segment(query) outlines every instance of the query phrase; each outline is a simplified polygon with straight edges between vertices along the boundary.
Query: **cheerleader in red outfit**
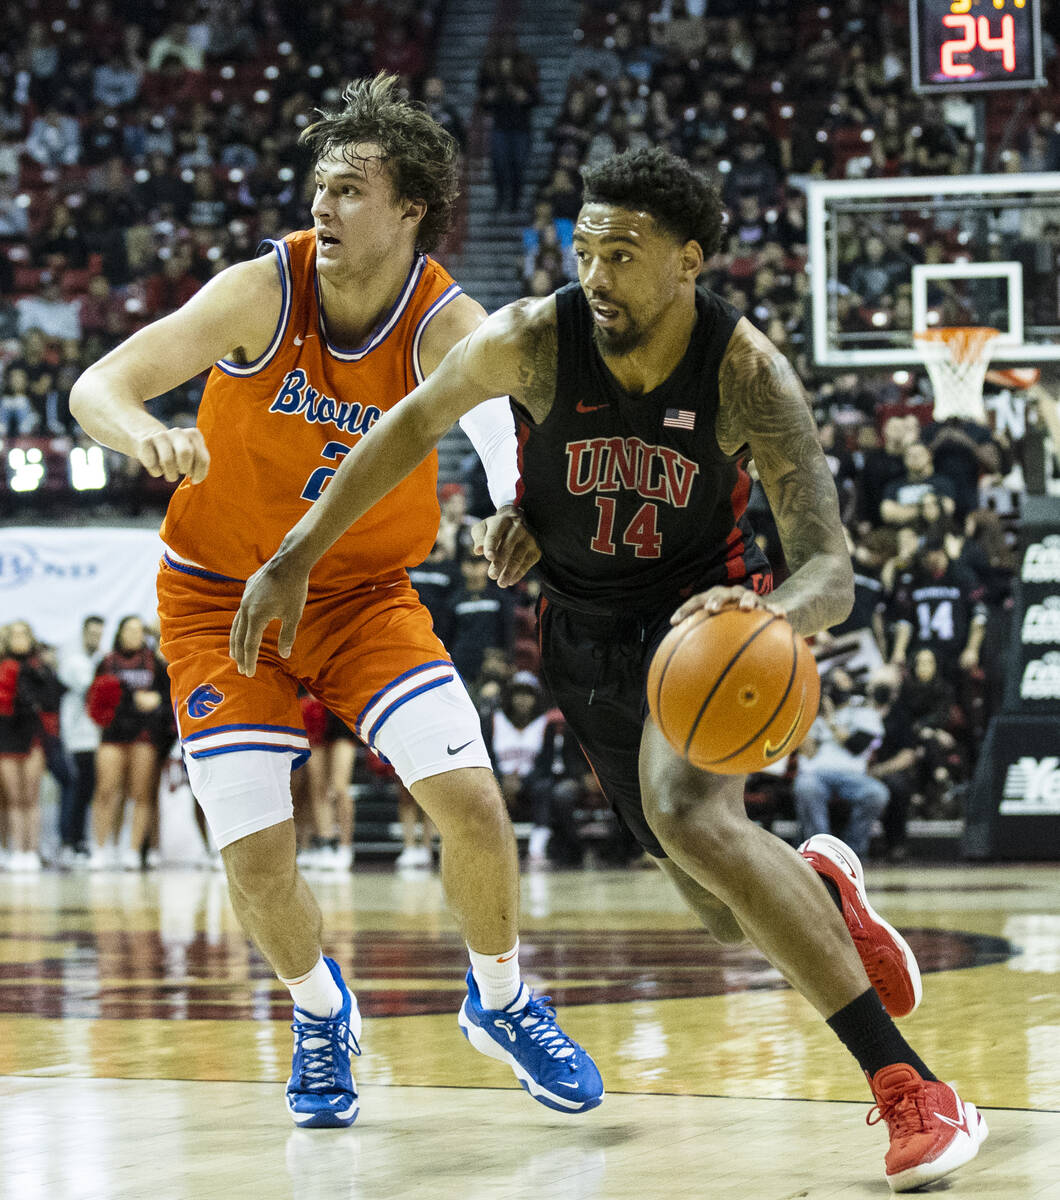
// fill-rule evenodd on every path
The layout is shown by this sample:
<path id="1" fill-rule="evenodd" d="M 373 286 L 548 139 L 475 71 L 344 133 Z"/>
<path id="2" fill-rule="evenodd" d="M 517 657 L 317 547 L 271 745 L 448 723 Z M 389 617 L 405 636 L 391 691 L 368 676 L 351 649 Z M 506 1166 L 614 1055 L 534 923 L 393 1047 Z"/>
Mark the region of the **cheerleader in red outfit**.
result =
<path id="1" fill-rule="evenodd" d="M 165 666 L 147 641 L 143 623 L 138 616 L 125 616 L 119 624 L 111 651 L 100 662 L 88 698 L 88 712 L 103 729 L 96 757 L 96 788 L 92 803 L 94 843 L 89 866 L 94 870 L 120 864 L 124 869 L 137 870 L 142 867 L 142 854 L 151 831 L 155 807 L 160 728 L 168 722 L 169 688 Z M 111 842 L 118 843 L 126 798 L 134 800 L 130 845 L 120 856 Z"/>
<path id="2" fill-rule="evenodd" d="M 40 660 L 33 630 L 26 621 L 14 621 L 6 628 L 0 649 L 0 818 L 0 832 L 5 834 L 8 851 L 6 866 L 11 871 L 39 871 L 41 864 L 39 853 L 40 814 L 39 795 L 44 762 L 40 739 L 45 669 Z"/>

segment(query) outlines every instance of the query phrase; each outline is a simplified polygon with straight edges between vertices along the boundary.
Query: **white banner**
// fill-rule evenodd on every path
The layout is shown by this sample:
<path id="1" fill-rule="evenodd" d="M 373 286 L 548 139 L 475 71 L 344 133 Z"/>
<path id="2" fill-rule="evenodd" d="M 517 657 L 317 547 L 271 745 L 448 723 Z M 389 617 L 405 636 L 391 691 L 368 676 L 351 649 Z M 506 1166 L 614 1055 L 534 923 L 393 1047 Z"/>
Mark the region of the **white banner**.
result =
<path id="1" fill-rule="evenodd" d="M 158 563 L 164 548 L 156 530 L 89 526 L 85 527 L 0 527 L 0 624 L 26 619 L 38 639 L 58 646 L 78 640 L 82 620 L 89 615 L 101 615 L 106 622 L 103 645 L 108 649 L 120 618 L 135 614 L 153 626 L 156 622 L 156 576 Z"/>

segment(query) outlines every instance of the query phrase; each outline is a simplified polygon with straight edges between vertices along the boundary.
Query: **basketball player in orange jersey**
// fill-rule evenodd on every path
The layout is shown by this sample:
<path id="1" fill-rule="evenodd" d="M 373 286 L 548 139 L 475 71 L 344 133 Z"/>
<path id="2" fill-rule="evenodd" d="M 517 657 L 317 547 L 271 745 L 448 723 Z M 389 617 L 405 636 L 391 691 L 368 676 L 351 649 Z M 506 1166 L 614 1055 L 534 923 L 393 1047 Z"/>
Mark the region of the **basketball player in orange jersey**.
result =
<path id="1" fill-rule="evenodd" d="M 256 669 L 240 674 L 229 654 L 229 632 L 246 580 L 277 547 L 285 530 L 325 494 L 343 457 L 483 319 L 484 313 L 427 254 L 445 233 L 456 193 L 456 146 L 450 135 L 397 91 L 394 76 L 381 76 L 348 87 L 343 111 L 325 113 L 301 135 L 315 157 L 313 227 L 267 244 L 264 256 L 223 271 L 181 309 L 138 332 L 87 371 L 72 390 L 71 408 L 87 433 L 170 480 L 184 476 L 165 517 L 158 589 L 162 637 L 190 782 L 222 852 L 235 911 L 295 1000 L 295 1054 L 285 1098 L 294 1120 L 302 1126 L 349 1125 L 359 1110 L 349 1053 L 359 1053 L 360 1015 L 336 963 L 321 954 L 321 912 L 296 867 L 289 773 L 309 752 L 296 692 L 301 682 L 390 764 L 442 833 L 442 878 L 471 952 L 467 1006 L 488 1014 L 489 1037 L 477 1026 L 465 1032 L 476 1048 L 508 1064 L 534 1098 L 563 1112 L 582 1112 L 600 1103 L 603 1087 L 592 1059 L 556 1024 L 555 1011 L 521 983 L 518 958 L 518 864 L 513 833 L 483 744 L 477 713 L 405 572 L 429 554 L 439 523 L 433 455 L 330 550 L 304 584 L 305 618 L 297 650 L 273 637 L 262 646 Z M 514 498 L 515 446 L 509 406 L 498 399 L 464 423 L 483 456 L 496 503 Z M 144 410 L 144 402 L 212 366 L 195 429 L 168 429 Z"/>
<path id="2" fill-rule="evenodd" d="M 761 607 L 786 615 L 797 631 L 807 635 L 841 621 L 852 605 L 852 573 L 834 487 L 801 386 L 787 361 L 745 318 L 695 282 L 720 241 L 721 205 L 715 191 L 684 162 L 660 149 L 618 155 L 585 172 L 584 202 L 573 234 L 580 281 L 544 299 L 521 301 L 491 316 L 344 461 L 326 495 L 286 537 L 277 555 L 250 579 L 232 635 L 233 652 L 245 671 L 252 669 L 266 622 L 280 618 L 284 643 L 295 635 L 308 574 L 316 560 L 430 451 L 451 423 L 479 401 L 502 392 L 512 395 L 520 446 L 520 513 L 500 512 L 473 533 L 499 584 L 511 584 L 528 568 L 522 519 L 538 540 L 543 596 L 539 614 L 543 674 L 615 809 L 713 933 L 728 944 L 748 937 L 821 1014 L 864 1069 L 891 1138 L 884 1168 L 892 1190 L 905 1191 L 946 1174 L 973 1158 L 987 1130 L 978 1112 L 937 1079 L 900 1034 L 890 1016 L 910 1013 L 921 997 L 918 967 L 905 942 L 868 906 L 859 860 L 838 839 L 815 837 L 797 852 L 746 817 L 743 779 L 697 770 L 671 748 L 647 714 L 645 684 L 651 656 L 670 625 L 698 608 Z M 771 504 L 791 574 L 776 592 L 745 518 L 751 456 Z"/>

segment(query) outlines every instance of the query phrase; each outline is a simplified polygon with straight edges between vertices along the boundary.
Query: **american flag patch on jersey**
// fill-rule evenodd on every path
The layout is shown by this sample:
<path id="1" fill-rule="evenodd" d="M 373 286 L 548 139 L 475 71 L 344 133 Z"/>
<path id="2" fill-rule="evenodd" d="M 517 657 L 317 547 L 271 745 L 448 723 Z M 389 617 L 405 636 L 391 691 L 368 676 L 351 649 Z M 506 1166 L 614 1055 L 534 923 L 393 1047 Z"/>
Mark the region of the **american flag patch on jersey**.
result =
<path id="1" fill-rule="evenodd" d="M 670 408 L 666 410 L 663 422 L 663 427 L 690 430 L 694 430 L 695 422 L 695 411 Z"/>

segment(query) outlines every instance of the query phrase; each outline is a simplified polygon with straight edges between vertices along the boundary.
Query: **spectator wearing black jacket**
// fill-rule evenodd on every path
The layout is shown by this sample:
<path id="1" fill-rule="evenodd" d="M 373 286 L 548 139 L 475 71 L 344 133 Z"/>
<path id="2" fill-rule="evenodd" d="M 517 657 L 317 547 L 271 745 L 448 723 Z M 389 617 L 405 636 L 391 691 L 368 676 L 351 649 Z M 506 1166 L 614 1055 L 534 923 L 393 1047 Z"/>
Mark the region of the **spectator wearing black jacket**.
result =
<path id="1" fill-rule="evenodd" d="M 418 566 L 408 570 L 409 579 L 420 599 L 431 615 L 435 633 L 444 644 L 448 645 L 452 622 L 452 599 L 457 587 L 459 576 L 456 560 L 451 557 L 445 544 L 440 539 L 435 544 L 427 558 Z"/>
<path id="2" fill-rule="evenodd" d="M 900 525 L 917 520 L 921 503 L 925 496 L 933 493 L 938 497 L 943 512 L 948 515 L 954 513 L 956 490 L 951 480 L 935 471 L 929 449 L 922 442 L 915 442 L 905 450 L 903 457 L 905 474 L 892 480 L 884 487 L 880 510 L 883 521 L 893 525 Z"/>
<path id="3" fill-rule="evenodd" d="M 422 99 L 424 106 L 432 118 L 452 135 L 459 145 L 462 151 L 466 148 L 466 130 L 463 122 L 455 108 L 446 97 L 444 80 L 437 76 L 429 76 L 424 80 L 422 90 Z"/>
<path id="4" fill-rule="evenodd" d="M 531 145 L 531 114 L 539 99 L 536 64 L 529 56 L 518 51 L 512 42 L 502 40 L 495 46 L 499 53 L 487 55 L 479 80 L 479 100 L 492 119 L 491 142 L 491 163 L 498 211 L 518 212 L 521 206 L 523 179 Z"/>
<path id="5" fill-rule="evenodd" d="M 468 687 L 475 691 L 486 653 L 490 649 L 499 650 L 506 659 L 510 658 L 514 639 L 513 599 L 488 577 L 489 563 L 483 558 L 470 555 L 462 559 L 460 566 L 463 583 L 453 597 L 451 606 L 452 622 L 448 647 L 453 661 Z"/>
<path id="6" fill-rule="evenodd" d="M 961 743 L 965 735 L 964 714 L 959 707 L 954 687 L 941 675 L 934 651 L 922 647 L 913 657 L 911 672 L 904 678 L 891 712 L 893 737 L 905 745 L 915 745 L 917 754 L 913 792 L 919 796 L 920 815 L 927 817 L 949 817 L 960 815 L 952 808 L 953 787 L 965 779 L 970 752 L 975 748 Z"/>
<path id="7" fill-rule="evenodd" d="M 524 786 L 530 800 L 532 827 L 527 859 L 527 866 L 539 867 L 548 863 L 562 867 L 580 866 L 584 861 L 585 843 L 582 833 L 586 825 L 580 814 L 590 810 L 606 810 L 608 805 L 581 749 L 558 709 L 549 710 L 541 748 Z M 608 820 L 610 831 L 600 849 L 602 858 L 617 865 L 624 865 L 639 857 L 639 847 L 617 820 Z"/>
<path id="8" fill-rule="evenodd" d="M 889 861 L 903 861 L 908 855 L 907 828 L 911 805 L 918 784 L 920 764 L 926 752 L 905 706 L 898 704 L 892 688 L 881 679 L 870 685 L 870 699 L 883 714 L 883 739 L 870 760 L 868 773 L 885 784 L 889 794 L 889 802 L 881 817 L 884 840 L 884 854 Z"/>

